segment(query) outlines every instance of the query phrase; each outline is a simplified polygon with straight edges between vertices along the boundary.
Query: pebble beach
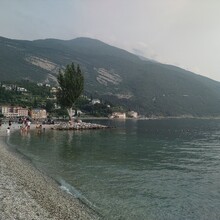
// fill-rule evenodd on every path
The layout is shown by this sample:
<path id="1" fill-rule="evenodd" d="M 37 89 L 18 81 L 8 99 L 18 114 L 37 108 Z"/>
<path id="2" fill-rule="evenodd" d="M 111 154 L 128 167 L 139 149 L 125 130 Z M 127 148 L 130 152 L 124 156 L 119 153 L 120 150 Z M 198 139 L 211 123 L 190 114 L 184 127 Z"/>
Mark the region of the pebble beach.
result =
<path id="1" fill-rule="evenodd" d="M 56 220 L 69 219 L 73 220 L 76 219 L 88 220 L 93 219 L 100 219 L 101 217 L 93 210 L 88 207 L 79 200 L 63 191 L 55 181 L 34 167 L 29 160 L 25 158 L 17 152 L 11 150 L 9 146 L 6 143 L 8 135 L 13 135 L 13 130 L 18 129 L 19 128 L 18 124 L 12 126 L 10 133 L 7 135 L 7 125 L 2 125 L 0 129 L 0 202 L 0 220 L 37 220 L 58 219 Z"/>

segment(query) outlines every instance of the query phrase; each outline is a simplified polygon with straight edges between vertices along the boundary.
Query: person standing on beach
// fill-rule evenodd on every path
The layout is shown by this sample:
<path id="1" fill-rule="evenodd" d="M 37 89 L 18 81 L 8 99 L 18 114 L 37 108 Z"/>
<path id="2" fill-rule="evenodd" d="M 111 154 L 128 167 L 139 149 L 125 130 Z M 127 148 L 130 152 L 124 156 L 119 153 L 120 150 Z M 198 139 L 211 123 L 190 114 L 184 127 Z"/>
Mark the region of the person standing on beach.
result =
<path id="1" fill-rule="evenodd" d="M 31 122 L 29 119 L 27 122 L 27 129 L 29 132 L 30 128 Z"/>
<path id="2" fill-rule="evenodd" d="M 38 134 L 40 134 L 42 131 L 42 125 L 40 124 L 41 125 L 37 125 L 36 128 Z"/>
<path id="3" fill-rule="evenodd" d="M 10 127 L 8 127 L 6 131 L 8 135 L 9 133 L 10 135 Z"/>

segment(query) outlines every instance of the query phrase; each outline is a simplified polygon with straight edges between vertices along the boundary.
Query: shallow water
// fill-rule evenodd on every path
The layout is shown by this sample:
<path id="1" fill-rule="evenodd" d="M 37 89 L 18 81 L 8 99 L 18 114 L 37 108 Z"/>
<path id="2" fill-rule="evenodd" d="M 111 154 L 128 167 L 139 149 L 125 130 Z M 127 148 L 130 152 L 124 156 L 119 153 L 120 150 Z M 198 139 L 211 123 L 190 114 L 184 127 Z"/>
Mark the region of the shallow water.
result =
<path id="1" fill-rule="evenodd" d="M 32 160 L 35 165 L 60 182 L 63 188 L 78 197 L 101 213 L 107 219 L 215 219 L 219 219 L 220 213 L 220 120 L 172 119 L 167 120 L 127 120 L 123 121 L 105 120 L 97 121 L 100 123 L 110 125 L 117 128 L 106 130 L 78 131 L 55 131 L 51 130 L 39 135 L 34 131 L 26 135 L 21 135 L 18 131 L 10 136 L 9 143 Z"/>

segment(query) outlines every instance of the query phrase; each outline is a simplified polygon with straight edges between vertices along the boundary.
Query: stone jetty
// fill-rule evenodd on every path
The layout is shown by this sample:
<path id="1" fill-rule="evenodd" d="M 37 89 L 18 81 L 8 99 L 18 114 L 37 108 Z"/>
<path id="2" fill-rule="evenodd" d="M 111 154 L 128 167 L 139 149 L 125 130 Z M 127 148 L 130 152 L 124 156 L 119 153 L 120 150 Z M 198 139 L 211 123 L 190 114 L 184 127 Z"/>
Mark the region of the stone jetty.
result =
<path id="1" fill-rule="evenodd" d="M 84 130 L 101 129 L 105 129 L 110 128 L 110 127 L 103 125 L 92 123 L 80 122 L 66 123 L 65 122 L 58 124 L 54 125 L 52 129 L 59 130 Z"/>

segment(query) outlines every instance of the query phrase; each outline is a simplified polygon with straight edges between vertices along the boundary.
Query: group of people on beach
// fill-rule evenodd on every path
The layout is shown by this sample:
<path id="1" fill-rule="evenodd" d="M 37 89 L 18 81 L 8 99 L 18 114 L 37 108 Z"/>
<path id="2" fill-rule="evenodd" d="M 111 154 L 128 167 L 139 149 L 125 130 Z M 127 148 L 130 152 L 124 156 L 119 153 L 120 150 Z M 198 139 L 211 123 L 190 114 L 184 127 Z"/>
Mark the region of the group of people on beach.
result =
<path id="1" fill-rule="evenodd" d="M 30 130 L 31 122 L 28 118 L 24 118 L 20 120 L 22 120 L 22 125 L 20 127 L 21 132 L 28 132 Z"/>
<path id="2" fill-rule="evenodd" d="M 18 122 L 20 124 L 21 124 L 19 128 L 20 128 L 20 132 L 23 134 L 28 133 L 30 131 L 31 125 L 31 120 L 28 118 L 20 118 Z M 41 123 L 37 122 L 36 125 L 36 130 L 38 134 L 39 132 L 39 134 L 44 130 Z M 9 118 L 8 124 L 9 125 L 5 127 L 7 128 L 6 130 L 7 134 L 11 134 L 10 133 L 12 126 L 12 122 L 14 122 L 10 119 Z M 0 128 L 1 128 L 3 123 L 2 122 L 0 119 Z"/>

